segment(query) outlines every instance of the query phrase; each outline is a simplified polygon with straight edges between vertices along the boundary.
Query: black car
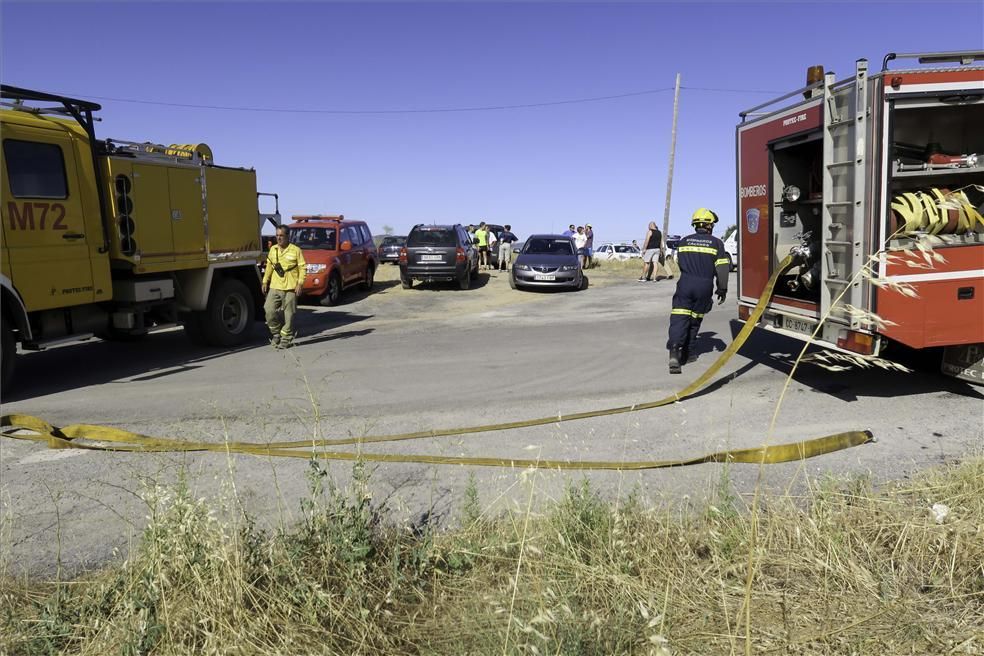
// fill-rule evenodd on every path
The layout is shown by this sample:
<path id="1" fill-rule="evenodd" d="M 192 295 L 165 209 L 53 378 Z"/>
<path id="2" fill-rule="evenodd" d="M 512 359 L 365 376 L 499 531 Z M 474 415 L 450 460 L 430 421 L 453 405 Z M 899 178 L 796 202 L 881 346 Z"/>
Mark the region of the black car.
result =
<path id="1" fill-rule="evenodd" d="M 510 286 L 514 289 L 525 287 L 583 289 L 587 287 L 587 277 L 583 275 L 579 258 L 572 239 L 563 235 L 547 234 L 529 236 L 512 267 L 510 278 Z"/>
<path id="2" fill-rule="evenodd" d="M 378 262 L 391 262 L 398 265 L 399 259 L 400 249 L 405 245 L 407 236 L 396 236 L 388 235 L 383 238 L 377 249 Z"/>
<path id="3" fill-rule="evenodd" d="M 414 281 L 457 281 L 461 289 L 469 288 L 473 279 L 478 277 L 479 266 L 477 247 L 473 244 L 466 230 L 460 224 L 450 225 L 429 225 L 419 224 L 411 230 L 399 259 L 401 281 L 404 289 L 410 289 Z"/>

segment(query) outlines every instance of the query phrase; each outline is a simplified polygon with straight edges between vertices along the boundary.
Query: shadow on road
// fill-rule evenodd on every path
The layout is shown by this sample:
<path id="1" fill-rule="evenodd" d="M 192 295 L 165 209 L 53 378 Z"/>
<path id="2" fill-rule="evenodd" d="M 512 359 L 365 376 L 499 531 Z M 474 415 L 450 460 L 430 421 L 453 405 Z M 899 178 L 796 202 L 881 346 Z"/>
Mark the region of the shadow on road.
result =
<path id="1" fill-rule="evenodd" d="M 345 289 L 342 293 L 336 306 L 324 306 L 327 307 L 340 307 L 363 300 L 375 293 L 391 288 L 400 284 L 398 280 L 384 280 L 386 281 L 374 280 L 373 290 L 365 290 L 359 285 Z M 318 307 L 324 305 L 321 300 L 316 297 L 305 297 L 298 303 L 299 307 Z"/>
<path id="2" fill-rule="evenodd" d="M 939 373 L 939 350 L 920 352 L 900 346 L 886 354 L 887 359 L 911 369 L 908 373 L 902 371 L 886 370 L 876 366 L 870 368 L 854 367 L 846 371 L 831 371 L 810 362 L 801 362 L 793 376 L 796 381 L 817 391 L 851 403 L 861 397 L 901 397 L 938 392 L 975 399 L 984 399 L 984 394 L 974 386 Z M 803 345 L 802 341 L 762 329 L 753 332 L 738 353 L 751 360 L 753 364 L 768 366 L 788 376 Z M 744 324 L 733 319 L 730 323 L 733 338 Z M 806 353 L 822 353 L 824 349 L 811 346 Z M 735 378 L 751 368 L 744 367 L 729 378 Z"/>
<path id="3" fill-rule="evenodd" d="M 19 354 L 14 384 L 2 390 L 2 401 L 6 403 L 25 400 L 87 386 L 103 384 L 124 379 L 129 383 L 147 382 L 199 368 L 212 360 L 259 348 L 268 348 L 268 332 L 261 320 L 254 323 L 248 343 L 232 348 L 200 347 L 187 339 L 183 330 L 173 330 L 149 335 L 135 342 L 109 342 L 95 338 L 39 352 Z M 367 335 L 372 329 L 329 332 L 368 319 L 373 316 L 336 311 L 313 313 L 301 309 L 295 317 L 295 326 L 298 333 L 297 347 L 303 347 L 325 341 Z"/>
<path id="4" fill-rule="evenodd" d="M 456 281 L 439 281 L 427 282 L 415 281 L 411 290 L 429 291 L 434 292 L 452 289 L 456 291 L 468 291 L 459 289 L 459 283 Z M 482 271 L 473 277 L 469 289 L 478 289 L 484 287 L 489 283 L 491 276 L 489 272 Z M 392 284 L 399 284 L 398 280 Z"/>

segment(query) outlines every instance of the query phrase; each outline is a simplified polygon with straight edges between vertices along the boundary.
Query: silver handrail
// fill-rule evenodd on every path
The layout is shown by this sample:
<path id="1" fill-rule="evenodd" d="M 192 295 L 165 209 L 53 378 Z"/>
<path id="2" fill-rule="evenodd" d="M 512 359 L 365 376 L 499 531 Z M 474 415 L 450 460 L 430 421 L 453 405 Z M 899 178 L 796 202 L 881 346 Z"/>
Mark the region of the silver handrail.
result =
<path id="1" fill-rule="evenodd" d="M 814 89 L 821 88 L 824 82 L 820 81 L 796 90 L 741 112 L 739 114 L 743 123 L 747 116 L 759 110 L 791 97 L 805 93 Z"/>
<path id="2" fill-rule="evenodd" d="M 976 61 L 984 61 L 984 51 L 978 50 L 966 51 L 929 52 L 917 53 L 888 53 L 883 60 L 882 72 L 887 71 L 889 62 L 896 59 L 917 59 L 920 64 L 943 63 L 957 63 L 961 65 L 969 65 Z"/>

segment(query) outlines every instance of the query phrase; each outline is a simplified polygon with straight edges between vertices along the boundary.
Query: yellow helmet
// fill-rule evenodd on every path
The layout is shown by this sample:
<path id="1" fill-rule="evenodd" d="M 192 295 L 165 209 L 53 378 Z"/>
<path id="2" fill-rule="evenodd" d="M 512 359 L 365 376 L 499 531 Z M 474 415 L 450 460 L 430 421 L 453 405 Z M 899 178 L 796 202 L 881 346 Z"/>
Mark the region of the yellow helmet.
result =
<path id="1" fill-rule="evenodd" d="M 718 216 L 712 211 L 706 208 L 700 208 L 693 213 L 691 221 L 692 225 L 708 227 L 712 226 L 718 222 Z"/>

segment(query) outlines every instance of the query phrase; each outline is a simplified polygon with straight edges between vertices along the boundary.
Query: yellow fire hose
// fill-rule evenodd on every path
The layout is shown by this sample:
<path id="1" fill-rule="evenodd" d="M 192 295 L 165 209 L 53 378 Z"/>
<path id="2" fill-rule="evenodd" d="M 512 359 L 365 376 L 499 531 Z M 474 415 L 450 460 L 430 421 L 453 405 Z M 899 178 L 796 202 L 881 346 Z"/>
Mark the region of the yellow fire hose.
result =
<path id="1" fill-rule="evenodd" d="M 126 452 L 217 452 L 312 459 L 439 464 L 589 470 L 638 470 L 674 467 L 713 462 L 730 462 L 771 464 L 805 459 L 875 441 L 869 431 L 852 431 L 799 442 L 720 452 L 689 459 L 653 461 L 581 461 L 390 454 L 316 450 L 329 446 L 377 443 L 508 430 L 646 410 L 671 404 L 689 396 L 704 386 L 740 348 L 754 329 L 772 296 L 777 279 L 794 264 L 792 258 L 786 257 L 769 280 L 756 307 L 735 339 L 706 371 L 688 386 L 665 398 L 645 403 L 513 422 L 375 436 L 259 443 L 247 442 L 198 442 L 167 438 L 154 438 L 111 427 L 81 424 L 58 428 L 30 415 L 3 415 L 0 420 L 3 436 L 16 439 L 46 442 L 50 448 L 74 448 L 88 450 Z"/>

